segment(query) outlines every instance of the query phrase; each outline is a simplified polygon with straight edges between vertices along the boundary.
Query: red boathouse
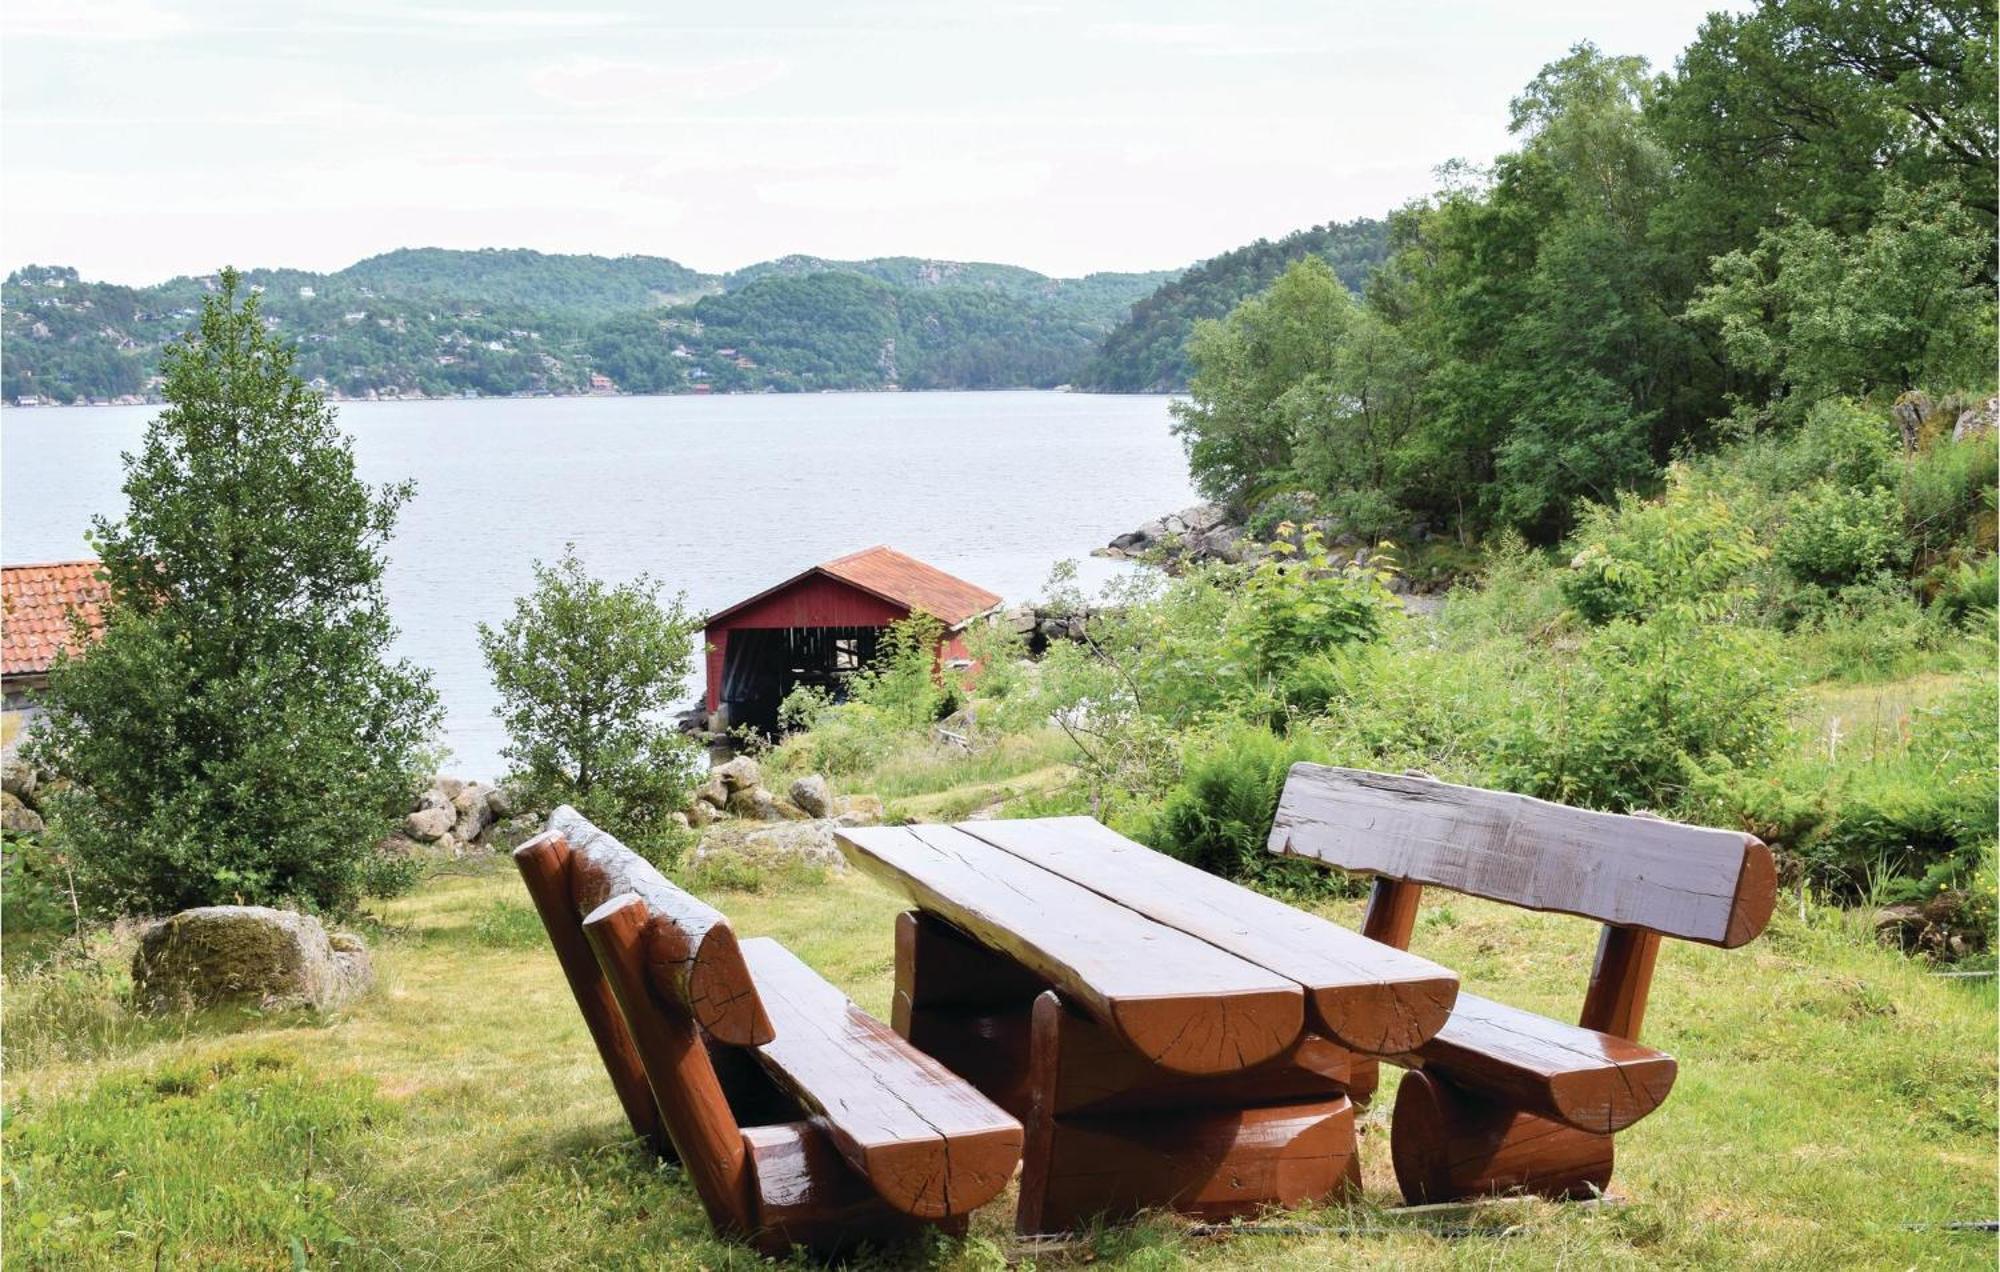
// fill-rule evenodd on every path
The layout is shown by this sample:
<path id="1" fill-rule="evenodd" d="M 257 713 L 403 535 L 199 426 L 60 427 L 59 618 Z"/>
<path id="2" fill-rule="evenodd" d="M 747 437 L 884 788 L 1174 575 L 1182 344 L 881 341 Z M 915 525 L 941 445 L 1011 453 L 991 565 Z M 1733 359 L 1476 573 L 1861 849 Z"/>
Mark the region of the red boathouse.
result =
<path id="1" fill-rule="evenodd" d="M 937 655 L 942 664 L 970 658 L 962 637 L 968 623 L 1000 606 L 1002 597 L 885 546 L 877 546 L 817 565 L 765 591 L 711 614 L 707 621 L 706 705 L 712 729 L 747 726 L 775 731 L 779 703 L 797 685 L 815 685 L 841 697 L 848 677 L 874 660 L 883 629 L 921 610 L 943 621 L 947 630 Z"/>

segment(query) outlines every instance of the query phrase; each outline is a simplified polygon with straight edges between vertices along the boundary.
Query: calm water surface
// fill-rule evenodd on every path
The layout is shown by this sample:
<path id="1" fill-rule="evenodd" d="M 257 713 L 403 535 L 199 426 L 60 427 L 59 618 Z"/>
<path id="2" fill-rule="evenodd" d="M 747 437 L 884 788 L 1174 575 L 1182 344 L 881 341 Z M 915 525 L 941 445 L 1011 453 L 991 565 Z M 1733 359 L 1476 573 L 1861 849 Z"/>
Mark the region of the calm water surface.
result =
<path id="1" fill-rule="evenodd" d="M 1120 532 L 1194 500 L 1181 448 L 1168 431 L 1167 398 L 1043 393 L 936 393 L 347 403 L 338 408 L 368 482 L 414 477 L 419 486 L 399 525 L 386 586 L 404 654 L 435 671 L 455 772 L 496 776 L 502 735 L 491 714 L 494 699 L 477 646 L 476 623 L 501 621 L 531 582 L 531 565 L 573 541 L 591 572 L 616 580 L 649 571 L 704 611 L 734 602 L 817 562 L 884 542 L 1018 601 L 1037 594 L 1054 561 L 1082 557 L 1087 582 L 1119 568 L 1085 555 Z M 87 556 L 84 534 L 91 514 L 122 512 L 120 452 L 137 444 L 152 408 L 6 410 L 0 417 L 0 554 L 8 564 Z"/>

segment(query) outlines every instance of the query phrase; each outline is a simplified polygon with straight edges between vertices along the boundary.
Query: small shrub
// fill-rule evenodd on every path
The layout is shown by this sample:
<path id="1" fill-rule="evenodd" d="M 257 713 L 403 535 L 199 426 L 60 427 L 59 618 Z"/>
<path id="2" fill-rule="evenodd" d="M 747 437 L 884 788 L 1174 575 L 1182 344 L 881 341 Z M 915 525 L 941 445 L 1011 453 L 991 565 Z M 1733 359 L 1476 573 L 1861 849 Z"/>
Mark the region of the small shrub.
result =
<path id="1" fill-rule="evenodd" d="M 1671 814 L 1686 808 L 1714 771 L 1753 769 L 1768 763 L 1788 739 L 1792 680 L 1784 659 L 1769 634 L 1666 616 L 1646 623 L 1615 622 L 1594 633 L 1575 662 L 1555 667 L 1550 685 L 1523 700 L 1523 708 L 1498 730 L 1496 762 L 1502 783 L 1508 788 L 1566 803 L 1618 811 L 1644 809 Z"/>
<path id="2" fill-rule="evenodd" d="M 1924 566 L 1963 543 L 1983 552 L 1993 551 L 1996 483 L 2000 481 L 2000 453 L 1991 436 L 1977 436 L 1960 441 L 1941 440 L 1912 458 L 1903 468 L 1899 488 L 1904 535 L 1919 564 Z"/>
<path id="3" fill-rule="evenodd" d="M 1579 528 L 1572 540 L 1573 556 L 1560 586 L 1567 603 L 1584 619 L 1597 625 L 1617 619 L 1642 619 L 1676 606 L 1715 616 L 1740 599 L 1742 577 L 1764 556 L 1750 528 L 1735 518 L 1728 504 L 1715 494 L 1697 491 L 1683 470 L 1671 471 L 1667 494 L 1655 500 L 1624 494 L 1612 505 L 1586 505 Z"/>
<path id="4" fill-rule="evenodd" d="M 1274 857 L 1266 847 L 1283 785 L 1294 763 L 1327 760 L 1326 748 L 1308 734 L 1280 736 L 1255 725 L 1234 724 L 1188 743 L 1180 780 L 1137 829 L 1142 842 L 1214 874 L 1288 891 L 1318 892 L 1346 887 L 1345 876 L 1308 863 Z"/>
<path id="5" fill-rule="evenodd" d="M 1863 490 L 1822 481 L 1792 499 L 1774 546 L 1774 558 L 1797 580 L 1826 587 L 1837 587 L 1869 578 L 1902 558 L 1904 550 L 1899 502 L 1894 492 L 1882 486 Z"/>
<path id="6" fill-rule="evenodd" d="M 1968 624 L 1979 612 L 1991 613 L 2000 607 L 2000 555 L 1989 554 L 1974 562 L 1960 561 L 1941 571 L 1937 579 L 1933 605 L 1936 613 L 1946 621 L 1959 625 Z"/>

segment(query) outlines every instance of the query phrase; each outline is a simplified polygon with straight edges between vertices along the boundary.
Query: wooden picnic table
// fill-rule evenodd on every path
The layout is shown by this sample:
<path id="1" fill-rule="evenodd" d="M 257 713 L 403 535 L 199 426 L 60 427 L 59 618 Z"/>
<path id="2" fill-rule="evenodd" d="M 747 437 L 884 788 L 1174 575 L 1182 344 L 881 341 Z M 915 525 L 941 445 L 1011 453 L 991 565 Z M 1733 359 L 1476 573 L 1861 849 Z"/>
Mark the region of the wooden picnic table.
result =
<path id="1" fill-rule="evenodd" d="M 895 1028 L 1024 1121 L 1027 1131 L 1018 1227 L 1026 1233 L 1073 1227 L 1091 1217 L 1166 1205 L 1214 1219 L 1244 1213 L 1266 1203 L 1297 1204 L 1357 1179 L 1351 1110 L 1345 1085 L 1355 1057 L 1404 1055 L 1445 1025 L 1458 990 L 1450 971 L 1133 843 L 1085 817 L 840 830 L 836 839 L 855 866 L 908 896 L 917 908 L 898 923 Z"/>

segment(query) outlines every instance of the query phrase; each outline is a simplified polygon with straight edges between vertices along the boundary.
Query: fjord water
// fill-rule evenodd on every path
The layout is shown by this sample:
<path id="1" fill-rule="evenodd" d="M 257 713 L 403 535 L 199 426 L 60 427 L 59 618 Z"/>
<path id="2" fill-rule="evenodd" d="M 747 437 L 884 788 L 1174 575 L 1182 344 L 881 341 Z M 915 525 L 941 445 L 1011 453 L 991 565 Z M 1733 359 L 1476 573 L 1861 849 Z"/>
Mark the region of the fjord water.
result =
<path id="1" fill-rule="evenodd" d="M 502 738 L 475 633 L 478 621 L 500 622 L 532 581 L 531 562 L 555 558 L 572 541 L 591 572 L 618 581 L 649 571 L 700 611 L 725 606 L 830 557 L 884 542 L 1017 601 L 1036 596 L 1055 561 L 1080 558 L 1088 581 L 1119 568 L 1086 555 L 1115 535 L 1193 500 L 1181 447 L 1170 434 L 1166 399 L 1035 392 L 476 400 L 338 405 L 340 423 L 354 438 L 360 475 L 373 484 L 414 477 L 418 487 L 390 546 L 386 593 L 400 632 L 398 651 L 433 670 L 444 703 L 451 772 L 486 777 L 499 773 Z M 0 554 L 10 564 L 88 556 L 84 535 L 91 515 L 122 513 L 120 452 L 135 447 L 154 408 L 10 409 L 0 416 Z"/>

